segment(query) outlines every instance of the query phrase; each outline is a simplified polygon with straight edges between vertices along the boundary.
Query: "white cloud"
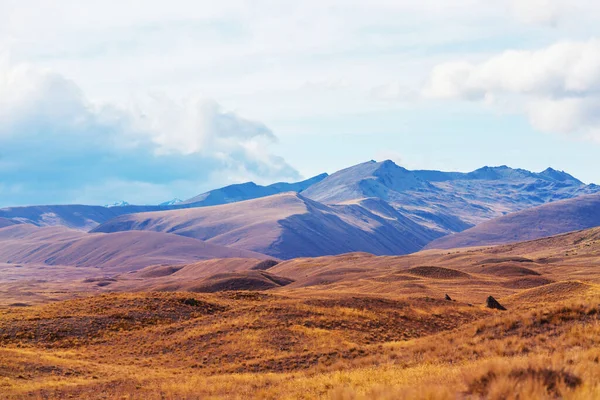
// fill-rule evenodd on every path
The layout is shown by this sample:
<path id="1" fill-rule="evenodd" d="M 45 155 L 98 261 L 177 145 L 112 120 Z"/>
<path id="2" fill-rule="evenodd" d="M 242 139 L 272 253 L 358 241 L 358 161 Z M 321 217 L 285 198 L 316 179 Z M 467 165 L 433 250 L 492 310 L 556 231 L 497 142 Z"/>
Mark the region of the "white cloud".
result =
<path id="1" fill-rule="evenodd" d="M 429 80 L 423 91 L 423 95 L 428 98 L 459 99 L 478 101 L 487 101 L 508 96 L 519 96 L 523 104 L 522 111 L 526 113 L 534 127 L 544 131 L 574 133 L 583 133 L 597 130 L 600 125 L 597 109 L 600 104 L 600 39 L 591 39 L 584 42 L 561 42 L 536 51 L 508 51 L 492 57 L 482 63 L 456 62 L 440 64 L 433 69 Z"/>
<path id="2" fill-rule="evenodd" d="M 513 14 L 517 19 L 526 23 L 537 23 L 555 25 L 558 21 L 566 5 L 566 2 L 554 0 L 511 0 L 510 8 Z"/>
<path id="3" fill-rule="evenodd" d="M 411 87 L 406 85 L 399 82 L 393 82 L 391 83 L 377 86 L 371 89 L 371 96 L 375 99 L 383 101 L 396 101 L 400 100 L 409 101 L 413 101 L 418 99 L 418 93 Z"/>
<path id="4" fill-rule="evenodd" d="M 165 96 L 153 96 L 126 109 L 108 104 L 101 105 L 90 102 L 76 84 L 57 74 L 22 65 L 13 67 L 5 61 L 0 68 L 0 175 L 2 204 L 65 202 L 87 199 L 103 203 L 118 199 L 139 200 L 141 191 L 148 196 L 145 202 L 168 199 L 173 189 L 188 186 L 185 193 L 177 193 L 179 197 L 195 195 L 202 190 L 239 180 L 257 179 L 270 181 L 299 178 L 298 173 L 282 159 L 269 153 L 268 146 L 277 138 L 264 124 L 246 119 L 233 112 L 224 111 L 216 102 L 193 97 L 180 101 L 174 101 Z M 113 188 L 104 190 L 104 199 L 97 188 Z"/>
<path id="5" fill-rule="evenodd" d="M 174 153 L 189 154 L 208 154 L 232 151 L 238 146 L 245 148 L 248 144 L 258 140 L 275 142 L 276 137 L 264 124 L 243 118 L 232 112 L 225 112 L 217 102 L 199 97 L 191 97 L 181 101 L 175 101 L 164 95 L 155 95 L 146 98 L 134 105 L 130 111 L 134 119 L 136 131 L 149 135 L 157 146 L 157 151 L 162 154 Z"/>
<path id="6" fill-rule="evenodd" d="M 525 23 L 547 25 L 555 27 L 562 23 L 573 23 L 592 21 L 600 14 L 600 4 L 595 0 L 510 0 L 508 5 L 511 13 L 517 20 Z"/>

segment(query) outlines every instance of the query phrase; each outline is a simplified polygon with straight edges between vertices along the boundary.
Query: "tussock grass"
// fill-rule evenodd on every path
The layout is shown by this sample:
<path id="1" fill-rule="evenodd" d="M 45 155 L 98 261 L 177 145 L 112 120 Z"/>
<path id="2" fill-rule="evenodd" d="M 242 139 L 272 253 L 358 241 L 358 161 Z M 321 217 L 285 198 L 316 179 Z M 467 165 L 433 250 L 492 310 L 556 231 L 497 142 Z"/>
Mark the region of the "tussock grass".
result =
<path id="1" fill-rule="evenodd" d="M 592 290 L 562 300 L 514 309 L 503 313 L 453 302 L 422 299 L 394 300 L 342 295 L 318 299 L 307 299 L 284 296 L 225 293 L 207 295 L 189 294 L 115 294 L 5 312 L 0 315 L 0 393 L 7 399 L 100 398 L 145 399 L 268 398 L 272 399 L 445 399 L 468 398 L 507 399 L 600 399 L 600 295 Z"/>

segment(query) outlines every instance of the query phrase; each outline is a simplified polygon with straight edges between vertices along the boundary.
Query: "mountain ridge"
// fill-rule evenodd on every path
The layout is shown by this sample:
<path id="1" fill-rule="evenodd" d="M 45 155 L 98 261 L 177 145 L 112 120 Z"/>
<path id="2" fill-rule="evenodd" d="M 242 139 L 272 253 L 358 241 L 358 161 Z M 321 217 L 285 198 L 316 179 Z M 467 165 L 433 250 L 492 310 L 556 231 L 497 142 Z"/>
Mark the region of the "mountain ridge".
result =
<path id="1" fill-rule="evenodd" d="M 594 194 L 555 202 L 524 210 L 491 220 L 464 231 L 437 239 L 427 245 L 424 249 L 444 249 L 508 244 L 527 241 L 600 226 L 600 194 Z"/>
<path id="2" fill-rule="evenodd" d="M 402 254 L 419 250 L 433 240 L 467 230 L 487 221 L 537 206 L 589 194 L 600 193 L 600 187 L 583 183 L 567 173 L 549 168 L 539 173 L 504 166 L 480 168 L 471 172 L 411 171 L 388 160 L 377 162 L 373 160 L 343 169 L 331 175 L 324 174 L 296 183 L 279 183 L 263 186 L 250 182 L 228 186 L 199 195 L 185 202 L 166 206 L 127 206 L 110 208 L 91 206 L 46 206 L 0 209 L 0 217 L 13 222 L 30 223 L 41 226 L 63 225 L 72 228 L 104 232 L 135 230 L 153 230 L 189 236 L 223 245 L 237 247 L 282 258 L 336 254 L 352 251 L 366 251 L 381 255 Z M 220 222 L 208 214 L 213 212 L 220 216 Z M 204 212 L 194 210 L 209 207 Z"/>
<path id="3" fill-rule="evenodd" d="M 312 185 L 326 178 L 328 174 L 324 173 L 302 181 L 293 183 L 280 182 L 265 186 L 259 185 L 253 182 L 248 182 L 226 186 L 225 187 L 209 191 L 184 201 L 179 205 L 192 207 L 207 206 L 211 206 L 225 204 L 264 197 L 286 192 L 301 192 Z"/>
<path id="4" fill-rule="evenodd" d="M 150 230 L 172 233 L 200 239 L 211 243 L 254 251 L 284 259 L 325 254 L 339 254 L 359 250 L 372 252 L 376 254 L 403 254 L 416 251 L 440 234 L 415 223 L 399 213 L 393 218 L 384 218 L 357 204 L 328 206 L 293 192 L 289 192 L 266 197 L 221 205 L 151 213 L 124 215 L 97 227 L 93 232 L 103 232 L 107 233 L 130 230 Z"/>
<path id="5" fill-rule="evenodd" d="M 372 197 L 381 198 L 416 222 L 421 223 L 447 234 L 471 227 L 485 221 L 513 212 L 551 202 L 600 192 L 600 187 L 593 185 L 586 185 L 570 175 L 550 168 L 540 173 L 536 173 L 521 169 L 514 169 L 506 166 L 492 167 L 483 167 L 469 173 L 416 170 L 411 171 L 397 165 L 389 160 L 381 162 L 370 161 L 338 171 L 304 191 L 302 195 L 327 204 L 342 203 Z M 443 221 L 457 219 L 461 221 L 457 224 L 449 225 Z"/>

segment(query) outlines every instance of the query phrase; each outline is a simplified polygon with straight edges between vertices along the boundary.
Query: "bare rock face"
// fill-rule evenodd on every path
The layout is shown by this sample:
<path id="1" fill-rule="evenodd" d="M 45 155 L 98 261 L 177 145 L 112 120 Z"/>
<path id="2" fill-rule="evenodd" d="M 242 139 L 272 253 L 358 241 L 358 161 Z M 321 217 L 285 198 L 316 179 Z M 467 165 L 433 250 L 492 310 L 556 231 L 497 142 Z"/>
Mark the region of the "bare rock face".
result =
<path id="1" fill-rule="evenodd" d="M 496 299 L 491 296 L 489 296 L 486 301 L 486 306 L 491 309 L 503 310 L 503 311 L 507 309 L 499 303 Z"/>

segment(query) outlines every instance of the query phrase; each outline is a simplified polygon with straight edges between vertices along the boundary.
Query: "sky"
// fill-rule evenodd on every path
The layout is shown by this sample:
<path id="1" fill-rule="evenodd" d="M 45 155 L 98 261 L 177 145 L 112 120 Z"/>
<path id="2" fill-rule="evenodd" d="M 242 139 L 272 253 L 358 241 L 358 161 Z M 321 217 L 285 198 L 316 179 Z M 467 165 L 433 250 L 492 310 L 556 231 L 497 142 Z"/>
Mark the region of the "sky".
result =
<path id="1" fill-rule="evenodd" d="M 507 165 L 539 172 L 549 167 L 566 171 L 588 183 L 600 183 L 600 7 L 598 1 L 580 0 L 312 0 L 298 1 L 110 0 L 0 0 L 0 206 L 67 203 L 108 204 L 123 200 L 133 204 L 155 204 L 175 198 L 185 199 L 214 188 L 251 180 L 261 184 L 299 180 L 366 161 L 391 159 L 405 168 L 470 171 L 486 165 Z"/>

